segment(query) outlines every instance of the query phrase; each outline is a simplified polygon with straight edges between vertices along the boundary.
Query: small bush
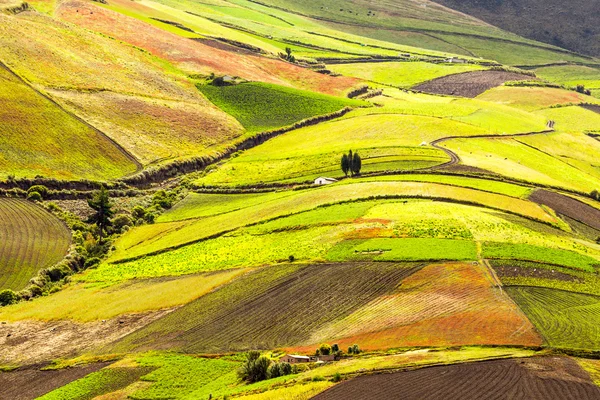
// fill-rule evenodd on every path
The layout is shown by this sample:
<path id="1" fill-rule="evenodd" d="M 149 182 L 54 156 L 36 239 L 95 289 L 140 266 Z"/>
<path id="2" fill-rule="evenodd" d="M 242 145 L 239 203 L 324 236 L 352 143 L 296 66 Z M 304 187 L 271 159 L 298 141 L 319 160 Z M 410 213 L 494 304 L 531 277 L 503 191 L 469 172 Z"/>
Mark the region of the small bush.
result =
<path id="1" fill-rule="evenodd" d="M 338 372 L 336 372 L 331 379 L 332 382 L 336 382 L 336 383 L 341 381 L 342 379 L 342 377 L 340 373 Z"/>
<path id="2" fill-rule="evenodd" d="M 318 382 L 325 381 L 325 378 L 321 376 L 314 376 L 312 379 L 313 382 Z"/>
<path id="3" fill-rule="evenodd" d="M 27 200 L 33 201 L 36 202 L 42 201 L 43 199 L 40 193 L 34 191 L 27 194 Z"/>
<path id="4" fill-rule="evenodd" d="M 136 206 L 131 210 L 132 218 L 135 220 L 143 219 L 146 213 L 146 211 L 143 207 L 139 206 Z"/>
<path id="5" fill-rule="evenodd" d="M 324 343 L 319 346 L 319 353 L 322 355 L 330 355 L 332 349 L 330 345 Z"/>
<path id="6" fill-rule="evenodd" d="M 5 290 L 0 291 L 0 306 L 4 306 L 16 303 L 18 299 L 17 295 L 14 291 L 9 289 L 5 289 Z"/>
<path id="7" fill-rule="evenodd" d="M 256 351 L 250 351 L 247 356 L 247 360 L 238 371 L 238 376 L 243 380 L 249 383 L 259 382 L 268 378 L 268 373 L 271 362 L 268 358 L 260 355 L 260 352 Z"/>
<path id="8" fill-rule="evenodd" d="M 101 261 L 101 259 L 97 257 L 91 257 L 84 262 L 84 267 L 85 269 L 92 268 L 98 265 Z"/>
<path id="9" fill-rule="evenodd" d="M 290 255 L 288 259 L 290 263 L 295 261 L 295 257 L 296 256 Z"/>
<path id="10" fill-rule="evenodd" d="M 132 220 L 128 215 L 124 214 L 118 214 L 112 221 L 112 226 L 115 232 L 120 232 L 122 231 L 124 227 L 130 227 L 134 224 Z"/>
<path id="11" fill-rule="evenodd" d="M 48 192 L 48 188 L 46 186 L 40 185 L 33 185 L 35 186 L 31 186 L 27 191 L 28 196 L 31 193 L 36 192 L 40 194 L 43 197 L 47 196 Z"/>

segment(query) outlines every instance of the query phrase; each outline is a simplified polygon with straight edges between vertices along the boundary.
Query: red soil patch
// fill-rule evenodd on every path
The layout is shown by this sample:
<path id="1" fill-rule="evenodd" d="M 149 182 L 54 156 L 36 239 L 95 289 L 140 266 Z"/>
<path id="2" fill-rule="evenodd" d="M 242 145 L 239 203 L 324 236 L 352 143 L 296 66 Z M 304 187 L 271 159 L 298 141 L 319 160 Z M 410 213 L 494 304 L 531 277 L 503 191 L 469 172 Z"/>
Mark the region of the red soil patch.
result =
<path id="1" fill-rule="evenodd" d="M 473 98 L 488 90 L 501 85 L 506 82 L 511 81 L 516 81 L 537 80 L 533 77 L 516 73 L 500 71 L 476 71 L 446 76 L 429 81 L 414 87 L 414 89 L 428 93 L 441 94 Z"/>
<path id="2" fill-rule="evenodd" d="M 542 341 L 533 326 L 525 316 L 501 289 L 494 287 L 492 278 L 484 267 L 465 263 L 433 264 L 406 278 L 393 294 L 380 297 L 349 316 L 344 320 L 334 322 L 312 335 L 309 346 L 294 347 L 293 351 L 304 352 L 314 351 L 315 345 L 322 342 L 336 342 L 343 348 L 356 343 L 363 349 L 371 350 L 410 346 L 449 346 L 475 344 L 496 345 L 541 345 Z"/>
<path id="3" fill-rule="evenodd" d="M 80 367 L 66 368 L 65 369 L 44 371 L 40 370 L 43 365 L 34 365 L 20 368 L 11 372 L 0 373 L 0 399 L 23 400 L 27 400 L 36 398 L 71 382 L 81 378 L 106 366 L 109 363 L 97 363 Z"/>
<path id="4" fill-rule="evenodd" d="M 424 368 L 406 372 L 361 376 L 338 385 L 314 397 L 317 400 L 331 400 L 364 399 L 377 400 L 400 399 L 404 400 L 437 399 L 453 400 L 512 399 L 544 400 L 549 399 L 574 399 L 583 400 L 600 398 L 600 389 L 594 384 L 589 375 L 572 359 L 561 357 L 539 357 L 526 359 L 500 360 Z"/>
<path id="5" fill-rule="evenodd" d="M 533 192 L 529 197 L 529 199 L 537 203 L 545 205 L 553 209 L 557 212 L 591 227 L 600 230 L 600 210 L 580 201 L 565 195 L 560 194 L 556 192 L 541 189 Z"/>
<path id="6" fill-rule="evenodd" d="M 185 38 L 158 28 L 131 17 L 87 3 L 77 0 L 61 3 L 55 14 L 62 19 L 110 36 L 147 50 L 156 56 L 172 62 L 185 71 L 191 73 L 209 74 L 213 72 L 241 77 L 249 80 L 265 82 L 289 86 L 337 95 L 343 94 L 358 83 L 357 79 L 345 77 L 333 77 L 317 73 L 283 61 L 256 55 L 245 55 L 208 46 L 198 41 Z M 114 0 L 113 3 L 122 7 L 129 8 L 133 2 L 128 1 Z"/>

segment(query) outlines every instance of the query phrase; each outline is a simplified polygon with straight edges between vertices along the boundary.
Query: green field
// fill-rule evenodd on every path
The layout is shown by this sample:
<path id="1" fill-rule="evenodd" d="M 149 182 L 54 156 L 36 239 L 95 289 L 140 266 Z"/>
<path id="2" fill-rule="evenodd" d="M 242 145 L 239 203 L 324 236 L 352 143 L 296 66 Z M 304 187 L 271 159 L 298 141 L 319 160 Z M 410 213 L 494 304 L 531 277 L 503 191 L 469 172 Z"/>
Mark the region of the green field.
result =
<path id="1" fill-rule="evenodd" d="M 39 175 L 62 179 L 77 179 L 81 178 L 94 179 L 118 178 L 136 171 L 136 164 L 103 134 L 69 114 L 53 102 L 34 91 L 0 65 L 0 102 L 4 105 L 0 111 L 0 129 L 3 133 L 0 140 L 0 179 L 4 180 L 9 174 L 18 177 L 32 177 Z"/>
<path id="2" fill-rule="evenodd" d="M 549 214 L 539 206 L 528 201 L 492 193 L 482 192 L 471 189 L 431 183 L 409 182 L 363 182 L 359 180 L 355 183 L 330 185 L 326 187 L 294 192 L 294 196 L 278 199 L 231 212 L 210 217 L 142 226 L 131 230 L 115 243 L 116 250 L 108 261 L 112 262 L 131 258 L 187 244 L 265 220 L 313 209 L 318 206 L 345 201 L 353 201 L 376 196 L 381 197 L 417 197 L 460 200 L 467 198 L 469 202 L 513 213 L 552 224 L 558 222 L 555 217 Z"/>
<path id="3" fill-rule="evenodd" d="M 555 66 L 539 68 L 535 70 L 536 74 L 543 79 L 570 87 L 575 87 L 578 85 L 584 85 L 587 89 L 591 89 L 594 93 L 600 89 L 600 69 L 586 66 L 574 65 L 565 65 L 563 66 Z"/>
<path id="4" fill-rule="evenodd" d="M 448 75 L 474 71 L 483 70 L 482 66 L 467 64 L 462 65 L 442 64 L 437 64 L 422 62 L 382 62 L 380 63 L 364 63 L 332 65 L 329 68 L 338 73 L 344 75 L 358 78 L 375 83 L 394 86 L 402 88 L 408 88 L 423 82 Z"/>
<path id="5" fill-rule="evenodd" d="M 63 399 L 84 400 L 90 400 L 107 393 L 111 393 L 123 388 L 137 381 L 138 379 L 152 370 L 152 368 L 114 367 L 115 368 L 108 367 L 88 375 L 38 398 L 41 400 L 59 400 Z"/>
<path id="6" fill-rule="evenodd" d="M 348 106 L 362 106 L 368 104 L 358 101 L 338 98 L 280 86 L 262 83 L 243 83 L 230 86 L 219 87 L 208 84 L 197 84 L 198 89 L 213 103 L 223 110 L 237 119 L 248 132 L 260 132 L 279 127 L 290 125 L 295 122 L 314 116 L 328 114 Z"/>
<path id="7" fill-rule="evenodd" d="M 550 346 L 568 348 L 596 350 L 600 349 L 600 339 L 598 323 L 600 316 L 600 299 L 595 296 L 545 288 L 533 288 L 514 286 L 505 289 L 526 314 L 543 336 Z"/>
<path id="8" fill-rule="evenodd" d="M 69 248 L 71 240 L 71 233 L 63 222 L 40 207 L 28 201 L 17 199 L 0 198 L 0 289 L 8 289 L 19 290 L 24 288 L 32 277 L 37 275 L 38 271 L 51 266 L 63 259 Z"/>

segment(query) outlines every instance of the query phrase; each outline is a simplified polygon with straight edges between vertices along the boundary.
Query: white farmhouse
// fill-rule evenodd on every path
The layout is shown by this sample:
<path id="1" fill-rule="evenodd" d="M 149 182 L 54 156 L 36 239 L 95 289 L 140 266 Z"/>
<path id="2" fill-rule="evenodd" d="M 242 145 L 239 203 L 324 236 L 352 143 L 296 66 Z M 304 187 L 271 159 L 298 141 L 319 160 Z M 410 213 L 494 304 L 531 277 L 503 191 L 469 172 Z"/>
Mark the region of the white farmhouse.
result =
<path id="1" fill-rule="evenodd" d="M 333 183 L 337 182 L 337 180 L 333 178 L 323 177 L 318 177 L 314 182 L 315 185 L 324 185 Z"/>

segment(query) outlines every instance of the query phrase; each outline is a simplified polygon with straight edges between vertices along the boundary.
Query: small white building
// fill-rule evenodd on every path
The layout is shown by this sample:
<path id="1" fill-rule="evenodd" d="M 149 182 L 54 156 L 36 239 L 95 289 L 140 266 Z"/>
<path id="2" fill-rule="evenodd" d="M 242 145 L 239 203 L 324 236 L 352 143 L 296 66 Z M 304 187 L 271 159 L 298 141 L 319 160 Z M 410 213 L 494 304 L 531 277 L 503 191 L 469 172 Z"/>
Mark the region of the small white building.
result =
<path id="1" fill-rule="evenodd" d="M 323 177 L 318 177 L 314 182 L 315 185 L 322 185 L 331 184 L 337 182 L 337 180 L 333 178 Z"/>
<path id="2" fill-rule="evenodd" d="M 305 363 L 311 362 L 311 358 L 307 356 L 297 355 L 291 355 L 287 354 L 279 359 L 279 362 L 286 362 L 290 364 Z"/>

